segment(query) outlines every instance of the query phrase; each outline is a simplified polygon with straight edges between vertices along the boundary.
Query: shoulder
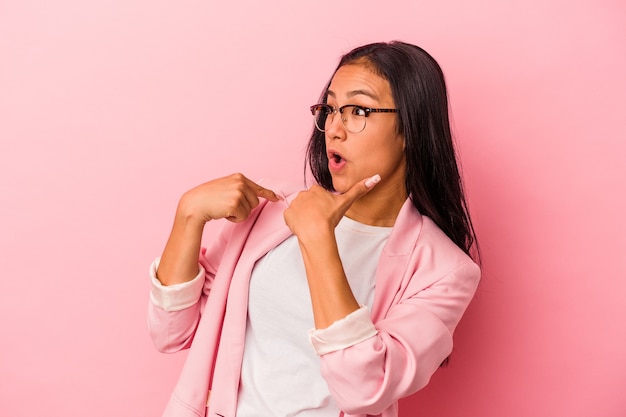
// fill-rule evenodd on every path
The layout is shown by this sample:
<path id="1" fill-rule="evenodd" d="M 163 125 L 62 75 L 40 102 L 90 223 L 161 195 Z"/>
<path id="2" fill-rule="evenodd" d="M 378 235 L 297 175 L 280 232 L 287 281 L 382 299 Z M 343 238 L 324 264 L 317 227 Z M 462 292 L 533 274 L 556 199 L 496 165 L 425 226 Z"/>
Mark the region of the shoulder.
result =
<path id="1" fill-rule="evenodd" d="M 419 213 L 408 199 L 398 218 L 394 232 L 395 248 L 403 247 L 406 251 L 410 252 L 411 264 L 414 269 L 429 272 L 429 276 L 433 278 L 447 275 L 456 272 L 460 272 L 464 275 L 468 274 L 475 280 L 480 276 L 480 269 L 473 259 L 460 248 L 428 217 Z"/>
<path id="2" fill-rule="evenodd" d="M 430 218 L 423 216 L 423 224 L 421 233 L 416 246 L 416 250 L 414 259 L 418 261 L 413 264 L 413 271 L 415 283 L 419 283 L 420 287 L 428 288 L 436 287 L 445 288 L 445 293 L 449 295 L 454 294 L 466 294 L 468 299 L 472 297 L 479 283 L 481 276 L 481 270 L 474 260 L 453 242 Z"/>

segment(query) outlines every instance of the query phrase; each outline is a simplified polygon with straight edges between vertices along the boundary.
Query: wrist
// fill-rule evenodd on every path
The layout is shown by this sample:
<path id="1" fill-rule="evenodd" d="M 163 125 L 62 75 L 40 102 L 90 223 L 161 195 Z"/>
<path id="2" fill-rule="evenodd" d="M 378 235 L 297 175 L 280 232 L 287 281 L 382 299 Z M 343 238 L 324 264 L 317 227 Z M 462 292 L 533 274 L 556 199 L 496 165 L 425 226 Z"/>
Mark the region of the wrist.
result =
<path id="1" fill-rule="evenodd" d="M 300 245 L 308 246 L 321 245 L 326 245 L 330 242 L 335 242 L 335 236 L 334 229 L 325 227 L 317 227 L 313 225 L 308 226 L 299 230 L 294 233 L 298 239 Z"/>
<path id="2" fill-rule="evenodd" d="M 176 222 L 186 227 L 203 228 L 205 223 L 211 219 L 209 218 L 205 218 L 202 214 L 198 214 L 198 210 L 194 210 L 195 206 L 192 199 L 191 200 L 186 193 L 180 200 L 176 211 L 175 218 Z"/>
<path id="3" fill-rule="evenodd" d="M 198 231 L 202 232 L 207 221 L 205 219 L 195 216 L 192 214 L 181 212 L 183 213 L 177 213 L 175 219 L 175 223 L 178 227 L 181 230 Z"/>

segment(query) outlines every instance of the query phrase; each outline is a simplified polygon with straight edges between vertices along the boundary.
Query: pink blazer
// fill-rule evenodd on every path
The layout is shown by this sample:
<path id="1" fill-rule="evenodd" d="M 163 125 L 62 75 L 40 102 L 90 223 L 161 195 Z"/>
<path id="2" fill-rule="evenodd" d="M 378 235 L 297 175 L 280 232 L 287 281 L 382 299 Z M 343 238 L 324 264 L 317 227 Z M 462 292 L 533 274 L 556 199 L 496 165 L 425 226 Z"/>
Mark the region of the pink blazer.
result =
<path id="1" fill-rule="evenodd" d="M 351 347 L 321 356 L 321 371 L 336 402 L 346 417 L 369 416 L 396 417 L 398 400 L 415 392 L 426 385 L 443 360 L 451 353 L 453 332 L 472 298 L 480 278 L 480 268 L 463 252 L 427 217 L 420 215 L 408 199 L 403 207 L 381 256 L 377 271 L 375 296 L 371 317 L 378 334 Z M 206 271 L 203 294 L 196 304 L 181 311 L 168 312 L 150 303 L 148 314 L 149 329 L 155 345 L 161 352 L 175 352 L 186 348 L 190 349 L 178 382 L 163 415 L 167 417 L 234 417 L 243 354 L 249 280 L 255 262 L 288 237 L 290 232 L 283 219 L 284 203 L 268 203 L 263 201 L 245 222 L 237 224 L 228 223 L 208 248 L 202 251 L 199 262 Z"/>

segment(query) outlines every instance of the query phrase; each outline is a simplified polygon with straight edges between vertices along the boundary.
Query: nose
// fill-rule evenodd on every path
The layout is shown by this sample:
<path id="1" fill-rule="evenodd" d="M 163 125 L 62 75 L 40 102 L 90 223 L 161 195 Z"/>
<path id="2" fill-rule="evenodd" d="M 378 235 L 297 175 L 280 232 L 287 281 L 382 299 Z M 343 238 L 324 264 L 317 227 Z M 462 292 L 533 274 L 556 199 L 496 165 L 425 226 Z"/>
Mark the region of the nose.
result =
<path id="1" fill-rule="evenodd" d="M 332 139 L 338 139 L 345 140 L 347 134 L 343 119 L 345 116 L 341 112 L 337 111 L 332 117 L 328 119 L 325 128 L 327 138 Z"/>

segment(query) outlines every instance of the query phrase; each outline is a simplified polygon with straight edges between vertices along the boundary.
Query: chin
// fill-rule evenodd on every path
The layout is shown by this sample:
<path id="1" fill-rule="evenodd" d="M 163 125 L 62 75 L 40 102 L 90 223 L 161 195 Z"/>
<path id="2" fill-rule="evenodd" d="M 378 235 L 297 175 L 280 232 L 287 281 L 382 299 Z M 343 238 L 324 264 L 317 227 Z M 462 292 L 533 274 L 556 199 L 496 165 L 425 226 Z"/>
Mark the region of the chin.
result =
<path id="1" fill-rule="evenodd" d="M 339 193 L 344 193 L 350 189 L 354 184 L 349 182 L 344 179 L 341 179 L 333 178 L 332 182 L 334 190 Z"/>

